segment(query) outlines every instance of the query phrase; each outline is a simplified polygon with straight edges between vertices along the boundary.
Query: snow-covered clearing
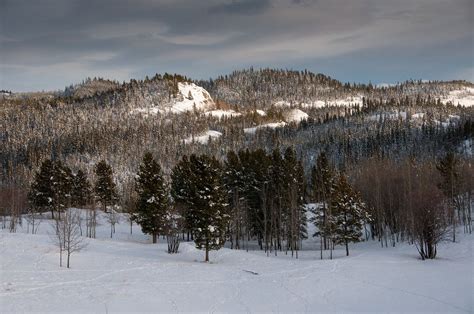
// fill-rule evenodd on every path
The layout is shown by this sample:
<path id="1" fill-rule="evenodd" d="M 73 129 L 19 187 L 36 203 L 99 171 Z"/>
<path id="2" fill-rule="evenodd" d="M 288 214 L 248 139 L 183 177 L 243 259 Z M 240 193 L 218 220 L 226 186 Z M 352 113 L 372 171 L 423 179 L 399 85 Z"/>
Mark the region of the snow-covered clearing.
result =
<path id="1" fill-rule="evenodd" d="M 222 133 L 217 131 L 211 130 L 209 130 L 196 136 L 191 136 L 187 138 L 184 140 L 185 144 L 189 144 L 193 143 L 193 142 L 202 144 L 206 144 L 209 142 L 209 138 L 217 138 L 223 135 L 222 134 Z"/>
<path id="2" fill-rule="evenodd" d="M 204 253 L 194 248 L 193 243 L 182 243 L 178 254 L 172 255 L 166 254 L 166 241 L 161 239 L 155 246 L 135 225 L 131 236 L 129 226 L 124 218 L 116 227 L 114 238 L 109 238 L 109 226 L 102 214 L 97 232 L 97 239 L 87 239 L 88 246 L 82 251 L 73 255 L 70 269 L 59 268 L 57 250 L 47 233 L 52 231 L 50 224 L 44 220 L 37 235 L 26 234 L 26 225 L 13 235 L 5 230 L 0 231 L 0 312 L 109 312 L 284 312 L 288 313 L 303 312 L 383 312 L 468 313 L 473 311 L 473 236 L 461 236 L 459 243 L 445 243 L 439 249 L 439 259 L 430 261 L 420 261 L 413 246 L 404 245 L 394 248 L 381 248 L 377 242 L 369 242 L 351 246 L 351 257 L 345 257 L 343 248 L 335 250 L 335 259 L 320 260 L 316 240 L 305 241 L 298 260 L 284 254 L 266 256 L 265 252 L 223 249 L 211 252 L 211 264 L 202 263 Z"/>
<path id="3" fill-rule="evenodd" d="M 205 113 L 207 114 L 220 119 L 226 117 L 234 117 L 241 116 L 241 113 L 237 112 L 233 110 L 213 110 Z"/>
<path id="4" fill-rule="evenodd" d="M 467 107 L 474 106 L 474 88 L 470 87 L 466 87 L 462 89 L 450 91 L 448 95 L 441 100 L 445 103 L 451 102 L 454 105 L 459 105 L 465 107 Z"/>
<path id="5" fill-rule="evenodd" d="M 299 109 L 292 109 L 284 114 L 285 120 L 285 121 L 289 123 L 294 122 L 298 123 L 309 118 L 308 114 Z"/>
<path id="6" fill-rule="evenodd" d="M 271 123 L 268 123 L 249 128 L 244 128 L 244 133 L 249 134 L 255 134 L 258 129 L 267 128 L 275 129 L 276 128 L 284 127 L 287 124 L 284 122 L 275 122 Z"/>

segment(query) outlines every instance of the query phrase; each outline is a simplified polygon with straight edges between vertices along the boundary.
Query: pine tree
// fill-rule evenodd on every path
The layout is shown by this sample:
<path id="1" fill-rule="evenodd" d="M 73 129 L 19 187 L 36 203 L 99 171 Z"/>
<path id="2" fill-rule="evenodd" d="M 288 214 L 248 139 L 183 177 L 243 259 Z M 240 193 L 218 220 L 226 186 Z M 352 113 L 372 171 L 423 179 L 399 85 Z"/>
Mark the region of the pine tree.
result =
<path id="1" fill-rule="evenodd" d="M 90 200 L 91 196 L 91 186 L 88 180 L 86 174 L 82 170 L 78 170 L 76 174 L 72 176 L 71 205 L 77 207 L 82 207 L 88 204 Z"/>
<path id="2" fill-rule="evenodd" d="M 329 221 L 330 227 L 333 231 L 332 240 L 335 244 L 344 244 L 346 249 L 346 255 L 349 256 L 349 248 L 348 244 L 352 242 L 361 242 L 363 223 L 367 220 L 368 215 L 358 193 L 355 192 L 347 181 L 346 175 L 340 174 L 335 185 L 335 188 L 332 193 L 331 212 L 332 216 Z"/>
<path id="3" fill-rule="evenodd" d="M 166 233 L 167 227 L 167 218 L 169 211 L 169 194 L 167 186 L 164 180 L 160 165 L 155 160 L 150 152 L 144 154 L 143 160 L 136 178 L 136 191 L 138 195 L 138 199 L 135 212 L 132 218 L 141 226 L 143 233 L 153 235 L 153 243 L 157 243 L 157 235 Z"/>
<path id="4" fill-rule="evenodd" d="M 101 202 L 104 212 L 107 212 L 107 206 L 112 205 L 116 202 L 117 198 L 115 183 L 113 181 L 112 172 L 112 168 L 104 161 L 100 161 L 95 168 L 95 173 L 97 177 L 94 190 L 97 199 Z"/>
<path id="5" fill-rule="evenodd" d="M 171 195 L 175 206 L 178 212 L 183 219 L 184 220 L 183 225 L 184 229 L 187 233 L 187 240 L 189 241 L 192 237 L 191 226 L 187 223 L 193 221 L 189 208 L 193 205 L 190 193 L 191 189 L 191 168 L 188 157 L 185 154 L 180 161 L 176 164 L 172 171 L 171 176 Z"/>
<path id="6" fill-rule="evenodd" d="M 32 183 L 28 197 L 31 205 L 42 210 L 50 210 L 53 220 L 55 217 L 54 213 L 57 212 L 59 217 L 61 212 L 70 205 L 72 184 L 71 185 L 72 174 L 70 169 L 59 161 L 45 160 L 36 175 L 33 183 Z"/>
<path id="7" fill-rule="evenodd" d="M 227 212 L 227 206 L 225 188 L 223 183 L 221 166 L 215 158 L 204 155 L 198 157 L 193 154 L 190 158 L 191 173 L 190 200 L 190 214 L 185 218 L 193 220 L 187 222 L 188 226 L 191 226 L 194 239 L 197 248 L 201 249 L 205 249 L 205 261 L 209 262 L 209 250 L 217 250 L 223 246 L 225 242 L 225 233 L 229 216 Z"/>
<path id="8" fill-rule="evenodd" d="M 55 194 L 53 182 L 54 178 L 54 164 L 50 159 L 43 161 L 38 172 L 35 175 L 34 181 L 32 182 L 28 196 L 29 201 L 31 206 L 41 210 L 50 210 L 53 220 L 54 218 L 54 212 L 56 208 L 53 202 L 55 198 Z"/>
<path id="9" fill-rule="evenodd" d="M 55 188 L 56 192 L 56 196 L 57 210 L 59 215 L 66 209 L 71 206 L 72 181 L 72 177 L 73 177 L 71 169 L 66 165 L 65 165 L 60 161 L 56 161 L 55 163 L 54 180 L 53 184 Z"/>

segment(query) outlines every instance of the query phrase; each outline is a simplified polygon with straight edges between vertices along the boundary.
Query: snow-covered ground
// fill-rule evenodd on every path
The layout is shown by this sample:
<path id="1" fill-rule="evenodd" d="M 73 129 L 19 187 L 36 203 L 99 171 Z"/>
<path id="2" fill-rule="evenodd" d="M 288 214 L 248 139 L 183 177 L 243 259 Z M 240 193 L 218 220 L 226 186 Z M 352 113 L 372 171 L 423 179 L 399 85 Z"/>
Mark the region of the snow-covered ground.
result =
<path id="1" fill-rule="evenodd" d="M 451 102 L 454 105 L 461 105 L 459 106 L 467 107 L 474 106 L 474 88 L 470 87 L 465 87 L 465 88 L 457 90 L 450 91 L 448 95 L 441 100 L 445 103 Z"/>
<path id="2" fill-rule="evenodd" d="M 242 116 L 240 115 L 242 114 L 233 110 L 212 110 L 205 113 L 208 115 L 210 115 L 217 118 L 232 117 Z"/>
<path id="3" fill-rule="evenodd" d="M 351 246 L 351 256 L 346 258 L 342 248 L 337 249 L 333 260 L 320 260 L 316 240 L 305 241 L 298 260 L 281 252 L 277 257 L 258 251 L 231 250 L 226 248 L 211 253 L 211 263 L 203 263 L 204 253 L 194 248 L 193 243 L 182 243 L 178 254 L 172 255 L 166 254 L 166 242 L 161 239 L 155 244 L 135 226 L 131 236 L 129 224 L 124 220 L 118 225 L 113 240 L 109 236 L 109 226 L 103 217 L 97 231 L 97 239 L 87 239 L 88 246 L 82 251 L 73 255 L 70 269 L 58 267 L 58 251 L 47 234 L 53 230 L 48 221 L 41 222 L 39 235 L 26 234 L 26 226 L 13 234 L 0 230 L 0 312 L 85 312 L 89 313 L 144 312 L 290 312 L 373 312 L 472 313 L 474 300 L 473 279 L 473 236 L 460 235 L 460 243 L 445 243 L 439 247 L 439 259 L 421 262 L 414 247 L 402 244 L 395 248 L 380 248 L 379 243 L 370 241 Z"/>
<path id="4" fill-rule="evenodd" d="M 184 140 L 185 144 L 190 144 L 194 142 L 197 143 L 206 144 L 209 142 L 209 138 L 217 138 L 223 135 L 221 134 L 223 133 L 213 130 L 209 130 L 196 136 L 191 136 L 189 137 Z"/>
<path id="5" fill-rule="evenodd" d="M 213 100 L 209 93 L 203 88 L 192 83 L 178 83 L 178 89 L 182 100 L 177 102 L 172 105 L 171 111 L 175 113 L 179 113 L 196 110 L 203 110 L 212 109 L 215 105 Z"/>
<path id="6" fill-rule="evenodd" d="M 287 124 L 284 122 L 271 122 L 273 123 L 268 123 L 259 125 L 255 127 L 245 128 L 244 129 L 244 133 L 249 134 L 255 134 L 258 129 L 267 128 L 273 129 L 283 127 Z"/>
<path id="7" fill-rule="evenodd" d="M 289 123 L 294 122 L 298 123 L 309 118 L 308 114 L 299 109 L 292 109 L 284 114 L 285 120 L 285 121 Z"/>

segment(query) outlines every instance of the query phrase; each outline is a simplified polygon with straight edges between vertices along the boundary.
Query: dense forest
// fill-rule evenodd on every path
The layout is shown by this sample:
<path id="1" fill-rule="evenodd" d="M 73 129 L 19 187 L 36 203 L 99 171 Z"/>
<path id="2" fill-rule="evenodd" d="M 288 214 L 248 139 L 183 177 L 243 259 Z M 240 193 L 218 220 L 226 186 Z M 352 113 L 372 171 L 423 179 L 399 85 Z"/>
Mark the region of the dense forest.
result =
<path id="1" fill-rule="evenodd" d="M 474 172 L 472 168 L 472 140 L 474 132 L 474 107 L 466 105 L 466 99 L 472 99 L 474 84 L 463 81 L 440 82 L 408 81 L 390 86 L 344 83 L 324 75 L 303 71 L 248 69 L 205 81 L 195 81 L 184 76 L 167 74 L 121 83 L 97 78 L 89 79 L 58 92 L 25 94 L 5 93 L 0 97 L 0 158 L 1 162 L 0 205 L 4 228 L 15 229 L 17 215 L 48 211 L 59 217 L 66 207 L 73 206 L 96 209 L 96 202 L 110 215 L 112 236 L 115 212 L 130 212 L 130 219 L 140 224 L 145 233 L 169 238 L 169 252 L 175 252 L 180 239 L 194 240 L 197 246 L 206 250 L 217 249 L 227 242 L 235 249 L 247 249 L 254 245 L 270 254 L 289 251 L 297 257 L 303 238 L 317 236 L 321 241 L 321 249 L 331 250 L 336 245 L 344 245 L 349 255 L 349 243 L 374 238 L 386 247 L 405 240 L 415 244 L 422 258 L 435 258 L 437 242 L 447 238 L 455 240 L 456 231 L 471 232 L 471 209 Z M 93 215 L 92 210 L 86 234 L 93 237 Z M 317 234 L 307 234 L 307 223 L 316 224 Z"/>

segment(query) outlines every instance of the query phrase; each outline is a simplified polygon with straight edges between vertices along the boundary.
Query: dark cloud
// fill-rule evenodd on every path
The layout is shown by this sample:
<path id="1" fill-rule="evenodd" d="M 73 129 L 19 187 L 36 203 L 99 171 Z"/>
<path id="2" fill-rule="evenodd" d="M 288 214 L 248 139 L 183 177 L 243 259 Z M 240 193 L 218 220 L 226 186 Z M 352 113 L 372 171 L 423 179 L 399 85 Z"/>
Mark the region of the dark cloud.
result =
<path id="1" fill-rule="evenodd" d="M 236 14 L 249 14 L 249 15 L 262 13 L 263 12 L 270 7 L 271 3 L 270 0 L 232 0 L 231 2 L 227 3 L 218 4 L 214 6 L 212 6 L 209 10 L 210 13 L 215 13 Z"/>
<path id="2" fill-rule="evenodd" d="M 394 81 L 402 77 L 434 78 L 440 79 L 456 77 L 472 79 L 473 29 L 473 2 L 469 0 L 277 0 L 205 1 L 183 0 L 35 0 L 0 0 L 0 88 L 19 90 L 59 89 L 70 83 L 80 81 L 87 76 L 100 76 L 122 80 L 162 72 L 179 72 L 197 78 L 205 78 L 250 65 L 309 69 L 318 72 L 323 72 L 344 80 Z M 389 68 L 386 64 L 397 64 Z M 384 56 L 385 62 L 377 56 Z M 375 66 L 373 60 L 379 60 Z"/>

